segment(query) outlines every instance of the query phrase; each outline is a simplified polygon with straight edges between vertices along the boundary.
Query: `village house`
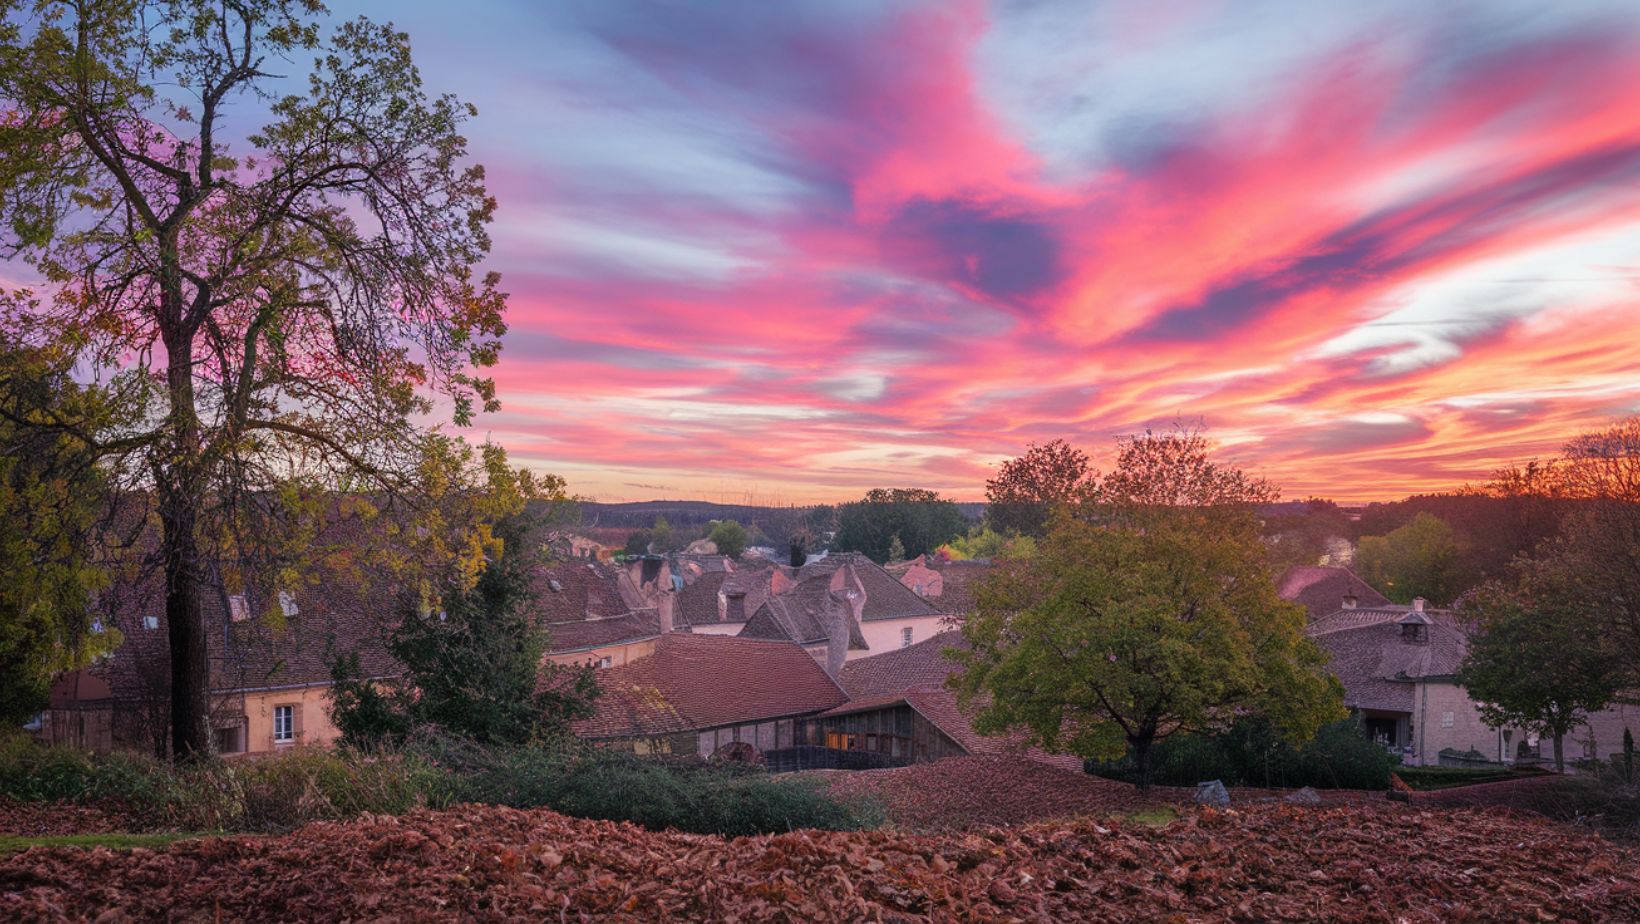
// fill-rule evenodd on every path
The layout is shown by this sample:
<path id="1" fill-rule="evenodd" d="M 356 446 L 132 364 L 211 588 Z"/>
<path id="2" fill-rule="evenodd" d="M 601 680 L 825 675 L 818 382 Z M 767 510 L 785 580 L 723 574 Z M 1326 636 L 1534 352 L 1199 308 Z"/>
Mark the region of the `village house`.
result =
<path id="1" fill-rule="evenodd" d="M 735 635 L 740 633 L 752 616 L 771 596 L 783 593 L 791 588 L 791 581 L 782 571 L 765 562 L 731 563 L 730 568 L 692 572 L 693 562 L 685 562 L 676 572 L 684 575 L 686 584 L 677 594 L 676 610 L 679 624 L 695 634 Z"/>
<path id="2" fill-rule="evenodd" d="M 758 753 L 800 744 L 800 720 L 847 702 L 847 694 L 814 658 L 797 645 L 788 642 L 674 632 L 663 636 L 649 655 L 597 674 L 600 695 L 594 702 L 595 715 L 574 725 L 577 736 L 639 753 L 696 754 L 706 758 L 751 749 Z"/>
<path id="3" fill-rule="evenodd" d="M 1330 654 L 1328 666 L 1344 685 L 1345 705 L 1358 716 L 1366 734 L 1400 756 L 1409 765 L 1533 762 L 1552 760 L 1552 743 L 1520 729 L 1493 729 L 1481 719 L 1479 708 L 1455 678 L 1467 652 L 1469 627 L 1453 612 L 1428 608 L 1420 598 L 1407 607 L 1388 603 L 1362 606 L 1352 587 L 1344 584 L 1346 594 L 1332 612 L 1309 622 L 1305 632 Z M 1640 735 L 1640 708 L 1617 704 L 1590 717 L 1589 722 L 1566 740 L 1566 759 L 1605 759 L 1620 752 L 1625 727 Z"/>
<path id="4" fill-rule="evenodd" d="M 975 606 L 974 593 L 975 585 L 996 567 L 992 562 L 981 560 L 960 560 L 944 561 L 936 556 L 924 554 L 906 562 L 887 565 L 885 569 L 900 580 L 902 584 L 926 600 L 935 608 L 948 617 L 959 618 L 972 614 Z"/>
<path id="5" fill-rule="evenodd" d="M 1353 597 L 1357 605 L 1368 608 L 1392 605 L 1391 601 L 1347 568 L 1339 566 L 1292 566 L 1285 571 L 1278 581 L 1278 593 L 1282 598 L 1305 606 L 1308 618 L 1312 621 L 1338 611 L 1346 599 Z"/>
<path id="6" fill-rule="evenodd" d="M 913 591 L 882 567 L 860 553 L 838 553 L 807 562 L 800 569 L 780 564 L 774 567 L 792 582 L 791 590 L 775 592 L 753 615 L 743 632 L 751 637 L 778 638 L 800 642 L 818 655 L 825 640 L 825 627 L 847 610 L 848 659 L 854 659 L 910 646 L 941 631 L 949 615 Z M 794 598 L 792 605 L 783 607 L 773 602 L 786 597 Z"/>

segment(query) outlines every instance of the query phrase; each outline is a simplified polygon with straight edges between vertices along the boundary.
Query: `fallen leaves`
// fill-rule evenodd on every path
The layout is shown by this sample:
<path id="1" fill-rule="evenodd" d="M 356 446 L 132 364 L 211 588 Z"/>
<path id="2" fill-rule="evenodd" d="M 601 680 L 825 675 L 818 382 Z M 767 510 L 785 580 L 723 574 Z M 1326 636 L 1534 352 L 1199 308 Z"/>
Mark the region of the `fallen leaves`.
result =
<path id="1" fill-rule="evenodd" d="M 1277 803 L 1244 804 L 1232 812 L 1191 808 L 1166 828 L 1087 819 L 927 835 L 807 831 L 740 839 L 645 831 L 636 826 L 485 806 L 317 823 L 277 838 L 228 837 L 182 842 L 162 851 L 36 849 L 0 860 L 0 919 L 92 921 L 117 909 L 117 920 L 595 919 L 638 920 L 1102 920 L 1261 921 L 1265 920 L 1410 921 L 1529 919 L 1584 921 L 1640 919 L 1640 857 L 1603 840 L 1550 823 L 1466 809 L 1451 811 L 1388 804 L 1298 807 Z"/>

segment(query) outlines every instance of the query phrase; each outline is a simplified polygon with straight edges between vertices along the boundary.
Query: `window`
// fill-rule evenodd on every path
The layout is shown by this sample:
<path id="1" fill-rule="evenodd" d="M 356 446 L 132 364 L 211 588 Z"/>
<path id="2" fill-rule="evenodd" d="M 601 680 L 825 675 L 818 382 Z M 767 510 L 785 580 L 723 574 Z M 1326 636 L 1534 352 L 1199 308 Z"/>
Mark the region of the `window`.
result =
<path id="1" fill-rule="evenodd" d="M 612 659 L 609 655 L 599 658 L 596 666 L 600 669 L 606 669 L 612 667 Z"/>
<path id="2" fill-rule="evenodd" d="M 295 740 L 294 725 L 294 707 L 290 705 L 274 706 L 273 738 L 275 742 L 290 742 Z"/>
<path id="3" fill-rule="evenodd" d="M 297 616 L 299 612 L 299 608 L 293 595 L 286 591 L 280 591 L 278 594 L 278 602 L 283 615 L 287 618 L 291 618 Z"/>
<path id="4" fill-rule="evenodd" d="M 1445 711 L 1442 716 L 1442 728 L 1452 728 L 1454 725 L 1454 713 L 1450 711 Z"/>
<path id="5" fill-rule="evenodd" d="M 159 623 L 158 617 L 154 615 L 148 615 L 143 617 L 143 628 L 147 630 L 157 630 Z"/>
<path id="6" fill-rule="evenodd" d="M 908 647 L 912 644 L 914 630 L 910 627 L 902 629 L 901 638 L 901 648 Z"/>
<path id="7" fill-rule="evenodd" d="M 236 594 L 229 597 L 229 604 L 231 620 L 235 622 L 245 621 L 249 616 L 248 602 L 243 594 Z"/>

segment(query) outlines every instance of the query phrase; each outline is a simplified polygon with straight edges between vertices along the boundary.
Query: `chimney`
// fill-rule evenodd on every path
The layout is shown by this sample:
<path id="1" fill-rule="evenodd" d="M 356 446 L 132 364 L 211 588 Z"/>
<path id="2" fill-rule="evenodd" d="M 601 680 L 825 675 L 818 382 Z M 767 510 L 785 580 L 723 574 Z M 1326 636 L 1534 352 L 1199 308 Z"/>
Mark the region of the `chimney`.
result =
<path id="1" fill-rule="evenodd" d="M 828 633 L 826 651 L 825 668 L 828 674 L 835 679 L 839 677 L 841 669 L 846 661 L 850 639 L 851 615 L 863 607 L 863 595 L 851 588 L 830 596 L 823 612 Z"/>
<path id="2" fill-rule="evenodd" d="M 1352 610 L 1357 608 L 1358 598 L 1353 592 L 1346 592 L 1342 600 L 1342 608 L 1348 610 Z"/>
<path id="3" fill-rule="evenodd" d="M 1412 602 L 1412 611 L 1422 613 L 1425 609 L 1426 600 L 1422 597 L 1415 597 Z"/>
<path id="4" fill-rule="evenodd" d="M 659 594 L 657 604 L 660 628 L 662 634 L 674 632 L 676 593 L 669 589 Z"/>

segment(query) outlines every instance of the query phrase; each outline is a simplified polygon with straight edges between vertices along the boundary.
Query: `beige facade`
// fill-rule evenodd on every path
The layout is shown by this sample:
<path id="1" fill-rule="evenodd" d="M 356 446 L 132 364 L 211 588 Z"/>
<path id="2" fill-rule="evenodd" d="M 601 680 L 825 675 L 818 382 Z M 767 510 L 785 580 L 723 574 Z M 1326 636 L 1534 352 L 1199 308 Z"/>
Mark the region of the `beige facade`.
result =
<path id="1" fill-rule="evenodd" d="M 244 722 L 238 733 L 239 752 L 229 748 L 228 729 L 218 725 L 218 749 L 225 753 L 267 753 L 300 745 L 325 746 L 333 744 L 341 736 L 330 716 L 330 684 L 318 684 L 295 688 L 252 691 L 236 694 L 244 699 Z M 289 724 L 277 719 L 281 709 L 289 709 Z"/>
<path id="2" fill-rule="evenodd" d="M 927 640 L 949 626 L 948 617 L 939 615 L 923 615 L 917 616 L 861 621 L 860 626 L 862 635 L 867 645 L 867 650 L 850 650 L 847 659 L 851 661 L 896 650 Z M 907 642 L 907 629 L 911 633 Z"/>

